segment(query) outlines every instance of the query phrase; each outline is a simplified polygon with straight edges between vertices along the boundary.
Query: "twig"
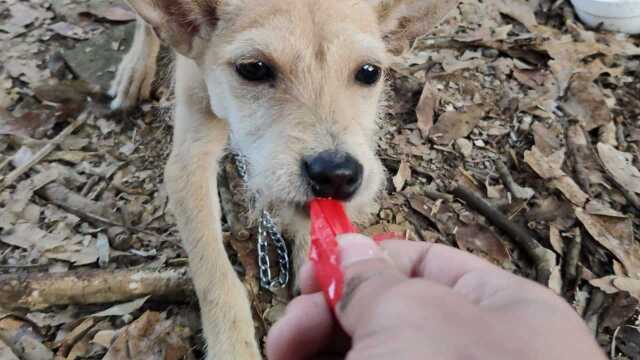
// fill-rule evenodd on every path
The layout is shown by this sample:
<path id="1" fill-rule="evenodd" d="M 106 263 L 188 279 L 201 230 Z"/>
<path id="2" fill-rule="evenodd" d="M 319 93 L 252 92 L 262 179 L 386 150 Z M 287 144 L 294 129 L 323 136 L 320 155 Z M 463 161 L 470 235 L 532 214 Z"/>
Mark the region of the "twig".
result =
<path id="1" fill-rule="evenodd" d="M 8 157 L 1 162 L 0 163 L 0 172 L 3 169 L 13 160 L 14 156 L 13 155 Z"/>
<path id="2" fill-rule="evenodd" d="M 103 206 L 96 202 L 88 199 L 68 189 L 64 186 L 57 183 L 51 183 L 36 192 L 40 196 L 46 200 L 68 212 L 98 226 L 111 226 L 120 227 L 140 233 L 144 233 L 151 236 L 158 237 L 161 236 L 154 233 L 137 227 L 121 223 L 110 215 Z"/>
<path id="3" fill-rule="evenodd" d="M 518 199 L 524 200 L 528 200 L 534 195 L 534 191 L 531 189 L 522 187 L 515 182 L 508 168 L 502 160 L 498 159 L 495 162 L 496 171 L 498 172 L 502 181 L 511 194 Z"/>
<path id="4" fill-rule="evenodd" d="M 7 309 L 40 309 L 56 305 L 83 304 L 100 304 L 127 301 L 149 295 L 157 300 L 166 301 L 181 301 L 192 298 L 193 288 L 187 269 L 183 268 L 155 270 L 108 270 L 74 271 L 62 273 L 28 273 L 5 275 L 0 275 L 0 290 L 3 294 L 0 298 L 0 307 Z"/>
<path id="5" fill-rule="evenodd" d="M 565 278 L 565 283 L 568 286 L 573 286 L 577 278 L 577 272 L 579 260 L 580 255 L 582 247 L 582 235 L 581 231 L 578 226 L 575 230 L 575 235 L 573 241 L 569 243 L 567 248 L 564 266 Z"/>
<path id="6" fill-rule="evenodd" d="M 546 286 L 551 273 L 551 269 L 555 264 L 556 260 L 553 252 L 543 247 L 528 230 L 509 220 L 506 216 L 470 191 L 461 186 L 457 185 L 450 191 L 453 195 L 462 200 L 469 206 L 477 211 L 486 218 L 494 225 L 507 234 L 515 243 L 521 247 L 534 262 L 536 269 L 537 281 Z"/>
<path id="7" fill-rule="evenodd" d="M 89 110 L 86 110 L 74 121 L 36 153 L 27 163 L 17 168 L 6 176 L 2 185 L 0 185 L 0 191 L 13 183 L 17 179 L 28 171 L 48 155 L 69 135 L 86 121 L 91 116 Z"/>
<path id="8" fill-rule="evenodd" d="M 589 176 L 584 163 L 584 156 L 590 153 L 588 146 L 587 139 L 583 129 L 579 124 L 573 124 L 568 128 L 566 138 L 569 153 L 573 161 L 574 173 L 578 184 L 586 194 L 590 194 L 590 185 Z"/>
<path id="9" fill-rule="evenodd" d="M 438 200 L 440 199 L 448 202 L 452 202 L 455 198 L 450 194 L 444 193 L 434 190 L 430 190 L 428 189 L 424 191 L 424 195 L 428 197 L 433 200 Z"/>
<path id="10" fill-rule="evenodd" d="M 604 292 L 597 288 L 593 287 L 591 293 L 591 298 L 584 313 L 583 317 L 585 321 L 594 334 L 596 334 L 598 328 L 600 311 L 604 305 L 606 297 Z"/>

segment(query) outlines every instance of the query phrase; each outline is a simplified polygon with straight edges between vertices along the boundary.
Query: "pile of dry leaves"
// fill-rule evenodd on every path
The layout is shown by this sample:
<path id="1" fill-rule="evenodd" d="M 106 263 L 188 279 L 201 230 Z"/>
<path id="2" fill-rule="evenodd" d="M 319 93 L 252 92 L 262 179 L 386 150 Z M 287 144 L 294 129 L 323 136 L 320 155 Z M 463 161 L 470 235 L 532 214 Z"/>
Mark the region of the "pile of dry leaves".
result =
<path id="1" fill-rule="evenodd" d="M 640 333 L 637 319 L 640 289 L 640 38 L 585 29 L 576 19 L 568 1 L 464 0 L 434 32 L 424 35 L 392 65 L 391 78 L 394 97 L 382 126 L 379 154 L 389 173 L 387 189 L 381 200 L 377 220 L 364 226 L 367 233 L 402 231 L 414 240 L 447 243 L 484 257 L 506 269 L 541 282 L 568 300 L 585 320 L 604 349 L 615 359 L 640 359 Z M 108 114 L 104 92 L 130 42 L 135 15 L 118 0 L 1 0 L 0 5 L 0 294 L 0 357 L 4 359 L 106 359 L 149 358 L 168 359 L 195 358 L 201 355 L 197 310 L 173 218 L 167 210 L 167 196 L 161 179 L 171 138 L 170 95 L 168 83 L 158 80 L 155 99 L 130 114 Z M 252 229 L 231 223 L 224 232 L 230 255 L 250 291 L 260 337 L 283 310 L 282 301 L 257 287 Z M 222 178 L 232 187 L 238 180 L 228 166 Z M 222 199 L 233 197 L 222 189 Z"/>

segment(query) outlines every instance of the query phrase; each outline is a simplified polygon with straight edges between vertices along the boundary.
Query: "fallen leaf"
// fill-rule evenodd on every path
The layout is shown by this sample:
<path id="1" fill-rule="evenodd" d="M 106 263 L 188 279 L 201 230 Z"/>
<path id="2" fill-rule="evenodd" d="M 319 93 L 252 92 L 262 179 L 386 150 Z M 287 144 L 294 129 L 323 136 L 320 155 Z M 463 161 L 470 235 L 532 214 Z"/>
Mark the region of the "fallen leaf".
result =
<path id="1" fill-rule="evenodd" d="M 616 277 L 615 275 L 611 275 L 603 277 L 590 280 L 589 279 L 589 283 L 593 286 L 603 291 L 608 294 L 614 294 L 620 291 L 613 285 L 613 281 Z"/>
<path id="2" fill-rule="evenodd" d="M 586 203 L 584 208 L 586 212 L 592 215 L 608 216 L 611 217 L 626 218 L 627 216 L 622 213 L 611 208 L 606 204 L 601 201 L 595 199 L 591 199 Z"/>
<path id="3" fill-rule="evenodd" d="M 44 84 L 34 87 L 33 91 L 36 97 L 42 101 L 47 101 L 55 103 L 84 103 L 89 96 L 94 96 L 100 93 L 100 87 L 83 80 L 66 80 L 55 84 Z"/>
<path id="4" fill-rule="evenodd" d="M 490 228 L 480 224 L 473 224 L 471 225 L 463 225 L 458 228 L 455 235 L 456 242 L 461 249 L 477 254 L 479 253 L 488 256 L 489 259 L 499 264 L 509 259 L 509 255 L 507 250 L 504 245 Z"/>
<path id="5" fill-rule="evenodd" d="M 89 38 L 89 36 L 84 29 L 76 25 L 66 22 L 62 21 L 56 23 L 49 26 L 49 29 L 62 36 L 78 40 L 84 40 Z"/>
<path id="6" fill-rule="evenodd" d="M 598 143 L 597 147 L 598 153 L 603 165 L 609 174 L 624 188 L 631 192 L 640 193 L 640 172 L 633 164 L 633 155 L 628 153 L 618 151 L 610 145 L 601 143 Z"/>
<path id="7" fill-rule="evenodd" d="M 24 360 L 50 360 L 54 359 L 54 354 L 43 344 L 43 340 L 38 331 L 33 329 L 32 324 L 14 318 L 10 316 L 6 316 L 0 320 L 0 338 L 13 350 L 15 355 Z"/>
<path id="8" fill-rule="evenodd" d="M 100 19 L 104 19 L 115 22 L 127 22 L 132 21 L 136 19 L 136 14 L 131 9 L 127 8 L 117 5 L 112 5 L 114 6 L 101 7 L 97 9 L 93 9 L 88 12 Z"/>
<path id="9" fill-rule="evenodd" d="M 634 240 L 632 220 L 628 219 L 623 219 L 590 215 L 580 208 L 575 208 L 576 215 L 593 238 L 604 247 L 610 251 L 624 266 L 629 276 L 635 278 L 640 278 L 640 243 Z"/>
<path id="10" fill-rule="evenodd" d="M 96 324 L 96 320 L 92 318 L 87 318 L 82 321 L 69 332 L 56 344 L 58 348 L 58 354 L 66 357 L 66 356 L 74 345 L 79 340 Z"/>
<path id="11" fill-rule="evenodd" d="M 534 32 L 536 28 L 537 23 L 531 4 L 526 1 L 516 0 L 492 0 L 491 3 L 497 8 L 500 13 L 507 15 L 523 24 L 530 32 Z"/>
<path id="12" fill-rule="evenodd" d="M 562 106 L 565 110 L 578 119 L 586 131 L 590 131 L 596 128 L 609 123 L 612 121 L 611 113 L 601 89 L 584 75 L 575 75 L 567 92 L 567 99 Z"/>
<path id="13" fill-rule="evenodd" d="M 417 126 L 423 138 L 427 138 L 433 126 L 435 109 L 438 101 L 436 89 L 427 81 L 424 86 L 419 102 L 416 108 L 417 122 Z"/>
<path id="14" fill-rule="evenodd" d="M 25 317 L 40 327 L 52 326 L 56 326 L 71 322 L 77 318 L 73 315 L 75 311 L 70 307 L 67 307 L 65 310 L 61 311 L 45 312 L 31 312 Z"/>
<path id="15" fill-rule="evenodd" d="M 531 127 L 531 132 L 533 133 L 535 145 L 545 156 L 549 156 L 562 149 L 561 139 L 562 133 L 562 129 L 558 126 L 551 125 L 550 127 L 546 127 L 541 121 L 535 121 Z"/>
<path id="16" fill-rule="evenodd" d="M 0 359 L 7 360 L 20 360 L 15 354 L 9 346 L 0 338 Z"/>
<path id="17" fill-rule="evenodd" d="M 121 316 L 129 314 L 141 308 L 144 303 L 151 297 L 147 296 L 132 301 L 116 305 L 113 306 L 105 310 L 89 315 L 91 317 Z"/>
<path id="18" fill-rule="evenodd" d="M 551 268 L 550 276 L 546 286 L 549 287 L 552 291 L 558 295 L 562 294 L 563 281 L 561 273 L 561 267 L 558 265 L 556 265 Z"/>
<path id="19" fill-rule="evenodd" d="M 189 329 L 177 326 L 172 319 L 165 319 L 163 315 L 157 312 L 147 311 L 139 318 L 125 328 L 118 336 L 110 347 L 103 360 L 133 360 L 137 359 L 160 360 L 179 360 L 188 354 L 190 347 L 187 340 L 190 335 Z"/>
<path id="20" fill-rule="evenodd" d="M 411 168 L 406 161 L 402 160 L 399 166 L 398 172 L 393 178 L 394 186 L 397 192 L 402 191 L 407 181 L 411 179 Z"/>
<path id="21" fill-rule="evenodd" d="M 58 171 L 51 169 L 36 175 L 19 183 L 11 197 L 12 201 L 7 206 L 7 210 L 11 211 L 16 214 L 21 213 L 25 208 L 29 202 L 35 191 L 51 182 L 55 181 L 59 176 Z"/>
<path id="22" fill-rule="evenodd" d="M 431 130 L 429 138 L 437 144 L 443 145 L 447 145 L 460 138 L 467 137 L 476 126 L 484 115 L 484 109 L 478 106 L 472 106 L 461 112 L 453 111 L 448 111 L 441 115 L 436 123 Z"/>
<path id="23" fill-rule="evenodd" d="M 560 233 L 559 229 L 556 225 L 552 223 L 549 227 L 549 240 L 551 244 L 553 249 L 560 255 L 562 256 L 564 253 L 564 241 Z"/>
<path id="24" fill-rule="evenodd" d="M 618 276 L 613 279 L 613 285 L 620 290 L 628 292 L 632 296 L 637 299 L 640 299 L 640 280 L 632 278 L 626 277 L 622 277 Z"/>
<path id="25" fill-rule="evenodd" d="M 600 327 L 614 330 L 625 323 L 634 315 L 639 304 L 638 298 L 626 293 L 619 293 L 614 298 L 612 303 L 608 307 L 606 311 L 602 314 Z"/>
<path id="26" fill-rule="evenodd" d="M 31 250 L 36 249 L 41 253 L 64 244 L 64 238 L 58 235 L 48 233 L 40 229 L 36 225 L 28 223 L 18 223 L 9 233 L 0 235 L 0 241 L 10 245 L 16 246 L 24 249 Z"/>
<path id="27" fill-rule="evenodd" d="M 524 156 L 525 162 L 540 176 L 544 179 L 549 181 L 549 185 L 559 190 L 570 201 L 575 205 L 582 207 L 590 196 L 583 192 L 573 179 L 566 175 L 561 169 L 562 162 L 556 161 L 552 157 L 546 158 L 534 145 L 529 151 L 525 151 Z"/>

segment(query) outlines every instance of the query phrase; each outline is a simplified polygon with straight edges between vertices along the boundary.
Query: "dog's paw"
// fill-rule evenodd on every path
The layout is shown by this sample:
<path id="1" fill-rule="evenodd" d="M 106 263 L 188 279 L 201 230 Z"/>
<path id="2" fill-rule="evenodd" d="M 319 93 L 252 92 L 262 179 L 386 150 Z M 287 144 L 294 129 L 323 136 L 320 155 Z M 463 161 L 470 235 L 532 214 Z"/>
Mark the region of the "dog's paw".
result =
<path id="1" fill-rule="evenodd" d="M 154 80 L 156 68 L 156 58 L 157 52 L 154 53 L 153 49 L 148 49 L 132 48 L 123 59 L 119 66 L 115 77 L 112 83 L 108 93 L 113 99 L 110 105 L 112 110 L 124 110 L 132 107 L 149 98 L 151 94 L 152 84 Z"/>

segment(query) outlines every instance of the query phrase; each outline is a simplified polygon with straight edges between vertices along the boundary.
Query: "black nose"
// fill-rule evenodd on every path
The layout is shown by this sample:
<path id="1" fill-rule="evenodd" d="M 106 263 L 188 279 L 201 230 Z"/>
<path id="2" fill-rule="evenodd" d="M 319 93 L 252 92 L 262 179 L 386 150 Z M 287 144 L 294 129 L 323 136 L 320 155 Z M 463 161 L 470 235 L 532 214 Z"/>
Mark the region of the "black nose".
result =
<path id="1" fill-rule="evenodd" d="M 353 196 L 361 185 L 363 169 L 362 165 L 352 156 L 346 152 L 338 151 L 324 151 L 314 156 L 303 159 L 303 172 L 309 179 L 312 189 L 314 195 L 318 197 L 325 197 L 340 200 L 348 200 Z"/>

